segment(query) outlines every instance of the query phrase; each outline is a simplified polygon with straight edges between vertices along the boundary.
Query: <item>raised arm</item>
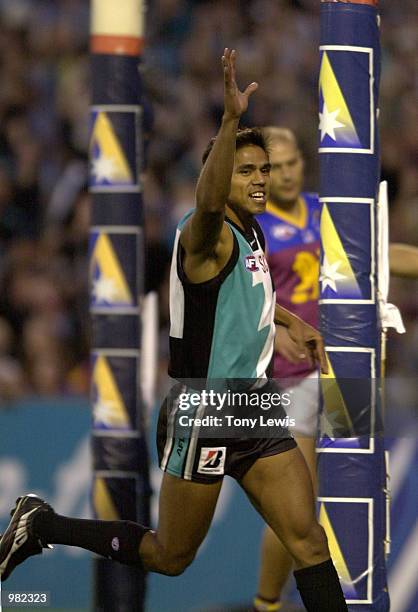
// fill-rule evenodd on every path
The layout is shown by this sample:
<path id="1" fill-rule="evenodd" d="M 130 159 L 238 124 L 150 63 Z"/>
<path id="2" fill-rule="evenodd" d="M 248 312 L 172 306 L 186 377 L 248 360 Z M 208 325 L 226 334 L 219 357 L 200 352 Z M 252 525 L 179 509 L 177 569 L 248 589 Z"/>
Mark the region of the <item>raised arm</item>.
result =
<path id="1" fill-rule="evenodd" d="M 226 203 L 229 194 L 235 153 L 236 134 L 240 117 L 246 110 L 248 106 L 248 98 L 258 87 L 257 83 L 252 83 L 242 92 L 237 88 L 235 67 L 236 51 L 226 48 L 222 57 L 224 80 L 224 112 L 220 129 L 199 178 L 196 193 L 196 210 L 182 231 L 181 242 L 187 256 L 193 257 L 195 265 L 217 256 L 219 243 L 222 239 Z M 225 226 L 224 235 L 225 240 L 230 239 L 230 248 L 232 251 L 232 237 Z"/>

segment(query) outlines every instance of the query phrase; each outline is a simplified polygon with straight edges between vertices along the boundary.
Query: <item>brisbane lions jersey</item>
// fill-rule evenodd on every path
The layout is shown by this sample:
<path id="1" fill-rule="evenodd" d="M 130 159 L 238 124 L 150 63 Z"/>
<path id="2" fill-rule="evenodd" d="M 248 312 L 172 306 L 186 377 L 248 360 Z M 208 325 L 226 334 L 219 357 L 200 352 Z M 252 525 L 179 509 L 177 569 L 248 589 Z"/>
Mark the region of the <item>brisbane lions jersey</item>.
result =
<path id="1" fill-rule="evenodd" d="M 269 202 L 265 213 L 256 217 L 265 235 L 267 256 L 270 269 L 275 285 L 277 302 L 316 328 L 318 327 L 319 265 L 319 238 L 320 206 L 317 194 L 307 193 L 301 193 L 301 206 L 298 217 L 291 215 Z M 292 364 L 276 353 L 274 360 L 274 378 L 302 378 L 314 370 L 305 360 L 296 365 Z"/>

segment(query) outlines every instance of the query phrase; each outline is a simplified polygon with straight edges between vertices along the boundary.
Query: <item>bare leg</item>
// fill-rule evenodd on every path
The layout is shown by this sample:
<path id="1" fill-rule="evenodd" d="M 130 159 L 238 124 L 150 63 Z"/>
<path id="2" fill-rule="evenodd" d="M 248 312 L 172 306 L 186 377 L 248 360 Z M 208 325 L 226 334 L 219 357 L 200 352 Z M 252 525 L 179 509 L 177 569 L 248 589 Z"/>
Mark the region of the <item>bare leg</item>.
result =
<path id="1" fill-rule="evenodd" d="M 273 601 L 279 599 L 283 588 L 288 578 L 293 566 L 292 558 L 288 551 L 269 526 L 266 526 L 263 535 L 261 546 L 261 556 L 259 580 L 257 593 L 259 597 L 266 600 Z M 301 437 L 296 437 L 298 446 L 304 457 L 311 475 L 315 494 L 316 496 L 317 488 L 316 455 L 315 449 L 316 441 L 314 438 Z"/>
<path id="2" fill-rule="evenodd" d="M 140 555 L 145 568 L 152 571 L 169 575 L 178 575 L 191 563 L 209 528 L 213 515 L 222 484 L 221 480 L 212 484 L 202 484 L 184 480 L 164 473 L 159 500 L 159 523 L 156 531 L 147 532 L 143 537 L 140 547 Z"/>
<path id="3" fill-rule="evenodd" d="M 254 505 L 290 553 L 294 561 L 296 583 L 307 612 L 344 612 L 348 611 L 337 573 L 330 557 L 326 536 L 323 529 L 316 520 L 313 488 L 311 478 L 305 461 L 299 449 L 295 448 L 277 455 L 258 459 L 242 479 L 241 484 Z"/>
<path id="4" fill-rule="evenodd" d="M 42 552 L 42 547 L 52 543 L 79 547 L 127 565 L 143 565 L 149 570 L 169 575 L 178 575 L 191 563 L 209 528 L 222 484 L 222 480 L 209 484 L 195 483 L 164 474 L 159 501 L 160 505 L 159 525 L 156 532 L 149 531 L 146 527 L 134 522 L 121 520 L 111 521 L 80 519 L 58 515 L 46 502 L 34 495 L 21 496 L 12 512 L 12 518 L 0 542 L 0 576 L 2 581 L 7 579 L 16 566 L 32 555 Z M 23 520 L 27 538 L 22 538 L 18 528 Z"/>
<path id="5" fill-rule="evenodd" d="M 330 558 L 325 533 L 315 518 L 314 495 L 310 475 L 301 451 L 297 448 L 280 454 L 259 459 L 246 474 L 240 483 L 253 503 L 292 556 L 297 569 L 318 564 Z"/>

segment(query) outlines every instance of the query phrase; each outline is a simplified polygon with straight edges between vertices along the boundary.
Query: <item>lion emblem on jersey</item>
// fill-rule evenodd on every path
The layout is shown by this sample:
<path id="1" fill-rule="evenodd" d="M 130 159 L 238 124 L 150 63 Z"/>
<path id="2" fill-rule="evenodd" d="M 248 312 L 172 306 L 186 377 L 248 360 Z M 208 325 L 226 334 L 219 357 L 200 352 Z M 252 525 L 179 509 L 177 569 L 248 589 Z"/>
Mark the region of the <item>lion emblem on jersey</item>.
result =
<path id="1" fill-rule="evenodd" d="M 299 304 L 318 299 L 319 293 L 319 284 L 318 280 L 319 276 L 319 260 L 315 253 L 304 251 L 297 253 L 292 269 L 300 277 L 300 282 L 294 288 L 291 298 L 291 302 L 295 304 Z"/>

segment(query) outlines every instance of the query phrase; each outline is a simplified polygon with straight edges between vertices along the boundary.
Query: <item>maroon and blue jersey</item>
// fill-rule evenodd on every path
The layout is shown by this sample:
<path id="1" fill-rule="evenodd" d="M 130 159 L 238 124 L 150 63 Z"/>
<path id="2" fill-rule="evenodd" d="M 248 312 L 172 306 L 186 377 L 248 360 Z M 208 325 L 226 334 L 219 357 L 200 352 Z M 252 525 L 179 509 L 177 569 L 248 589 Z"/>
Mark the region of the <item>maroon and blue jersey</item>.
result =
<path id="1" fill-rule="evenodd" d="M 301 193 L 300 210 L 297 217 L 288 213 L 269 202 L 265 213 L 259 215 L 257 219 L 263 230 L 266 241 L 266 250 L 270 269 L 275 285 L 277 302 L 302 319 L 316 328 L 318 327 L 319 265 L 319 243 L 320 205 L 317 194 L 307 193 Z M 298 364 L 292 364 L 276 353 L 274 360 L 274 378 L 300 378 L 306 376 L 315 369 L 310 366 L 307 361 L 303 361 Z"/>

